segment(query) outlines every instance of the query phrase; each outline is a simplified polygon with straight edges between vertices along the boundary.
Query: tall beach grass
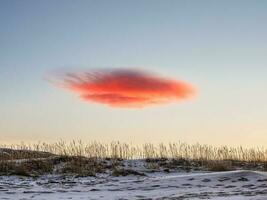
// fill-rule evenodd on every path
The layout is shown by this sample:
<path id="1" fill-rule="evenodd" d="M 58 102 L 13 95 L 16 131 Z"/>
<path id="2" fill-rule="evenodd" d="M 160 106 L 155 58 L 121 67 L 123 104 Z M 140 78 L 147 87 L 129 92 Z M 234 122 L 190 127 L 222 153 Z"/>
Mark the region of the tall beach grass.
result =
<path id="1" fill-rule="evenodd" d="M 267 148 L 257 148 L 231 147 L 225 146 L 217 147 L 198 143 L 194 144 L 189 144 L 181 142 L 164 144 L 165 143 L 156 144 L 148 143 L 141 145 L 134 145 L 129 143 L 113 142 L 109 143 L 93 142 L 85 143 L 79 140 L 80 141 L 73 141 L 69 142 L 61 141 L 53 143 L 45 143 L 41 142 L 34 144 L 29 144 L 21 143 L 17 145 L 8 145 L 0 144 L 0 148 L 4 148 L 18 150 L 22 150 L 21 154 L 17 153 L 10 156 L 15 159 L 24 158 L 30 158 L 34 157 L 34 152 L 48 152 L 52 154 L 66 156 L 81 156 L 91 158 L 106 158 L 129 159 L 160 159 L 164 158 L 171 159 L 185 159 L 207 161 L 214 160 L 218 161 L 223 160 L 248 161 L 249 162 L 267 162 Z"/>

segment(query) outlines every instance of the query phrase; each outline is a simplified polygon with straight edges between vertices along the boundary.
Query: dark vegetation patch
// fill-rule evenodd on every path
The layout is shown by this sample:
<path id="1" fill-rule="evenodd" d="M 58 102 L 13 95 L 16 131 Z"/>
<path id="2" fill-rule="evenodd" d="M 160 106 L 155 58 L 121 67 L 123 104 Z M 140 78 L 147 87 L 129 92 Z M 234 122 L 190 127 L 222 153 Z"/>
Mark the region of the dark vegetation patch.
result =
<path id="1" fill-rule="evenodd" d="M 57 173 L 64 174 L 70 174 L 78 176 L 94 176 L 98 173 L 103 173 L 106 169 L 106 163 L 99 160 L 93 158 L 77 157 L 73 157 L 66 159 L 67 158 L 62 159 L 66 162 L 60 162 L 64 165 L 57 171 Z"/>
<path id="2" fill-rule="evenodd" d="M 116 168 L 125 166 L 124 165 L 121 159 L 105 159 L 89 158 L 81 156 L 54 156 L 44 158 L 38 158 L 11 160 L 0 160 L 0 175 L 8 175 L 29 176 L 33 177 L 47 174 L 70 175 L 78 177 L 91 176 L 96 176 L 97 173 L 104 173 L 107 171 L 114 171 Z M 130 173 L 134 174 L 134 172 L 128 171 L 129 175 Z"/>
<path id="3" fill-rule="evenodd" d="M 119 169 L 115 168 L 112 173 L 113 176 L 125 176 L 132 175 L 145 176 L 145 174 L 141 172 L 136 171 L 131 169 Z"/>
<path id="4" fill-rule="evenodd" d="M 267 162 L 264 162 L 263 167 L 263 171 L 267 171 Z"/>
<path id="5" fill-rule="evenodd" d="M 186 159 L 182 158 L 176 159 L 169 159 L 163 158 L 161 159 L 146 159 L 147 167 L 149 168 L 156 169 L 159 171 L 164 171 L 169 173 L 169 172 L 177 170 L 181 170 L 190 172 L 192 170 L 197 170 L 201 169 L 202 165 L 201 161 Z"/>
<path id="6" fill-rule="evenodd" d="M 54 154 L 47 152 L 41 151 L 23 150 L 18 150 L 6 148 L 0 148 L 0 161 L 7 160 L 27 159 L 40 158 L 47 158 L 53 156 Z"/>
<path id="7" fill-rule="evenodd" d="M 234 169 L 232 166 L 232 162 L 226 161 L 211 161 L 207 163 L 207 169 L 210 171 L 218 172 L 219 171 L 230 171 Z"/>
<path id="8" fill-rule="evenodd" d="M 46 160 L 28 160 L 21 162 L 1 161 L 0 164 L 0 174 L 3 175 L 10 175 L 29 176 L 38 176 L 42 174 L 52 173 L 54 166 L 52 160 L 48 159 Z"/>
<path id="9" fill-rule="evenodd" d="M 226 160 L 195 160 L 182 158 L 174 159 L 170 159 L 162 158 L 160 159 L 146 159 L 147 167 L 148 168 L 153 169 L 157 171 L 160 171 L 171 172 L 171 170 L 180 170 L 190 172 L 190 171 L 199 170 L 213 171 L 214 172 L 225 171 L 240 170 L 240 169 L 244 170 L 248 170 L 267 171 L 267 162 L 259 161 L 257 162 L 253 161 L 248 161 Z"/>
<path id="10" fill-rule="evenodd" d="M 54 174 L 80 176 L 95 176 L 99 173 L 109 173 L 110 175 L 117 176 L 138 175 L 142 176 L 146 175 L 140 170 L 136 171 L 132 164 L 127 164 L 127 162 L 115 154 L 117 156 L 106 158 L 92 157 L 90 158 L 82 156 L 58 155 L 43 151 L 19 150 L 0 148 L 0 175 L 9 175 L 32 176 L 38 176 L 46 174 Z M 263 161 L 249 161 L 227 160 L 221 160 L 193 159 L 182 158 L 168 159 L 163 157 L 161 158 L 149 158 L 142 160 L 145 170 L 149 172 L 153 172 L 160 171 L 168 173 L 175 171 L 186 171 L 188 172 L 196 170 L 219 171 L 225 171 L 241 169 L 246 170 L 252 170 L 267 171 L 267 162 Z"/>

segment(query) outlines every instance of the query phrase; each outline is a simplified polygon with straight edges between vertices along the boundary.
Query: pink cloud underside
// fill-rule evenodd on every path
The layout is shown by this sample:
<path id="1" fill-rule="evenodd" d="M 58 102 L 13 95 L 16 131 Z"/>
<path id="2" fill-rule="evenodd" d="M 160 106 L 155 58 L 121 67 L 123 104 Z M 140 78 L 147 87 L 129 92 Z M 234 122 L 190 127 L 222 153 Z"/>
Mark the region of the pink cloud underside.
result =
<path id="1" fill-rule="evenodd" d="M 103 70 L 87 72 L 69 72 L 64 74 L 63 78 L 64 87 L 78 94 L 84 100 L 90 102 L 94 102 L 108 105 L 114 107 L 143 107 L 154 104 L 159 104 L 179 101 L 188 99 L 193 97 L 196 91 L 193 86 L 185 82 L 161 77 L 151 74 L 135 70 L 119 69 L 114 70 Z"/>

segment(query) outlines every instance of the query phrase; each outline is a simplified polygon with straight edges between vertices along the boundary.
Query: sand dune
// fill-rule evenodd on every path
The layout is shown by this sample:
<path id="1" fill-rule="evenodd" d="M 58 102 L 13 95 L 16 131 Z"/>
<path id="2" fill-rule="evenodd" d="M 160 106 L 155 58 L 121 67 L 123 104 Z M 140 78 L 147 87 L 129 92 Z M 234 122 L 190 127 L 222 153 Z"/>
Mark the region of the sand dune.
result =
<path id="1" fill-rule="evenodd" d="M 231 172 L 201 173 L 172 173 L 168 174 L 160 172 L 156 173 L 149 173 L 146 177 L 140 176 L 114 177 L 102 175 L 96 178 L 92 177 L 77 178 L 71 177 L 49 176 L 45 176 L 37 178 L 25 178 L 14 176 L 9 177 L 5 176 L 0 177 L 0 199 L 35 199 L 39 200 L 44 199 L 178 199 L 209 199 L 220 200 L 224 199 L 241 200 L 255 199 L 260 200 L 267 200 L 267 173 L 251 171 L 229 171 Z"/>

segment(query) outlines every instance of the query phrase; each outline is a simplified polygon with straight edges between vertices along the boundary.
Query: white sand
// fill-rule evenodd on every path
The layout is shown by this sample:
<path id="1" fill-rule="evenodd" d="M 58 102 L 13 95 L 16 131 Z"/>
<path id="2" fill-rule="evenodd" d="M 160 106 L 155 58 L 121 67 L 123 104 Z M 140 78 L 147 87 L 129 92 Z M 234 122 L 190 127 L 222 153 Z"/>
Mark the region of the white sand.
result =
<path id="1" fill-rule="evenodd" d="M 97 178 L 92 177 L 80 178 L 71 178 L 73 177 L 64 178 L 56 176 L 45 176 L 35 179 L 30 178 L 10 177 L 0 177 L 0 199 L 34 199 L 38 200 L 45 199 L 112 199 L 199 199 L 206 199 L 221 200 L 225 199 L 236 200 L 247 200 L 251 199 L 260 200 L 267 200 L 267 173 L 248 171 L 233 171 L 231 172 L 205 173 L 151 173 L 146 177 L 137 176 L 117 177 L 107 176 L 103 175 Z"/>

